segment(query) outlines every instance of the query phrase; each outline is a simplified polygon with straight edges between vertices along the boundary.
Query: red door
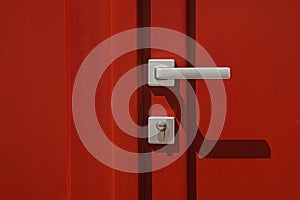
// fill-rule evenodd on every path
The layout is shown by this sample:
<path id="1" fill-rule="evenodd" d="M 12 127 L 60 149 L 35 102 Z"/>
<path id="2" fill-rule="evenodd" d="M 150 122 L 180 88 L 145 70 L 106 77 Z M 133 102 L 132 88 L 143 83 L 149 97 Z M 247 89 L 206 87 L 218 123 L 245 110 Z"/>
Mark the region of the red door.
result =
<path id="1" fill-rule="evenodd" d="M 32 0 L 28 2 L 8 3 L 1 7 L 1 25 L 0 70 L 2 75 L 0 93 L 2 139 L 0 153 L 0 199 L 70 199 L 74 200 L 119 199 L 153 200 L 166 199 L 300 199 L 300 193 L 297 188 L 300 176 L 299 152 L 297 148 L 300 130 L 300 84 L 298 77 L 300 60 L 297 50 L 300 44 L 299 2 L 295 0 L 286 1 L 272 0 L 241 1 L 201 0 L 137 0 L 131 1 L 112 0 L 40 1 Z M 177 80 L 174 87 L 148 86 L 148 59 L 174 59 L 177 68 L 196 67 L 231 67 L 231 78 L 227 80 Z M 148 140 L 148 119 L 152 116 L 174 117 L 176 135 L 174 144 L 150 144 Z M 91 125 L 95 118 L 104 133 L 102 139 L 90 137 L 91 133 L 97 132 Z M 210 152 L 199 156 L 199 150 L 206 144 L 215 144 Z M 218 84 L 225 88 L 225 101 L 221 101 L 224 96 L 218 96 Z M 156 27 L 165 28 L 139 31 L 127 31 L 143 27 Z M 94 102 L 78 111 L 77 102 L 85 102 Z M 188 43 L 193 39 L 209 53 L 204 55 L 195 43 Z M 212 58 L 214 62 L 197 61 L 197 54 L 202 58 Z M 138 125 L 128 131 L 129 118 Z M 216 124 L 222 128 L 218 139 L 218 129 L 210 129 Z M 158 49 L 163 44 L 171 45 L 170 49 Z M 200 119 L 197 125 L 197 102 L 199 106 Z M 193 139 L 193 127 L 197 126 L 196 135 Z M 78 112 L 81 119 L 84 125 L 78 124 Z M 191 39 L 182 40 L 183 33 Z M 189 137 L 194 142 L 185 144 Z M 129 88 L 135 88 L 132 94 L 128 92 Z M 191 87 L 197 96 L 191 95 Z M 224 128 L 222 119 L 225 111 Z M 89 116 L 89 110 L 95 111 Z M 129 79 L 123 79 L 130 74 Z"/>
<path id="2" fill-rule="evenodd" d="M 270 147 L 271 157 L 267 159 L 209 159 L 197 160 L 197 197 L 205 199 L 284 199 L 298 199 L 300 195 L 296 185 L 299 178 L 299 153 L 294 142 L 299 138 L 299 128 L 298 121 L 300 108 L 298 102 L 300 97 L 298 92 L 300 84 L 297 77 L 298 66 L 300 61 L 296 54 L 299 43 L 299 26 L 297 10 L 299 6 L 299 1 L 269 1 L 197 1 L 196 9 L 197 39 L 210 53 L 218 65 L 229 65 L 232 70 L 232 79 L 225 82 L 227 97 L 227 111 L 226 122 L 220 139 L 230 140 L 235 139 L 265 139 Z M 204 123 L 201 130 L 205 130 Z M 209 118 L 203 116 L 204 120 Z"/>
<path id="3" fill-rule="evenodd" d="M 0 83 L 0 128 L 1 132 L 0 153 L 0 199 L 65 199 L 69 187 L 66 183 L 67 171 L 66 155 L 68 150 L 66 146 L 68 125 L 67 99 L 68 99 L 66 76 L 66 17 L 65 10 L 66 6 L 64 1 L 56 0 L 48 0 L 42 1 L 31 0 L 27 1 L 1 1 L 0 12 L 0 72 L 1 76 Z"/>
<path id="4" fill-rule="evenodd" d="M 196 138 L 188 150 L 171 164 L 159 170 L 154 170 L 147 173 L 132 174 L 116 171 L 103 166 L 90 156 L 80 142 L 74 129 L 71 136 L 72 146 L 72 197 L 75 198 L 89 194 L 93 197 L 104 195 L 99 191 L 108 191 L 108 197 L 116 198 L 163 199 L 217 199 L 221 198 L 232 199 L 276 199 L 286 197 L 296 200 L 299 195 L 296 190 L 297 166 L 297 150 L 290 142 L 297 141 L 299 107 L 297 103 L 300 96 L 296 92 L 299 87 L 297 80 L 297 63 L 296 48 L 299 41 L 296 36 L 300 31 L 297 25 L 296 9 L 299 5 L 295 0 L 284 4 L 277 1 L 256 1 L 248 2 L 226 1 L 164 1 L 152 0 L 127 3 L 111 1 L 106 10 L 95 2 L 70 3 L 70 60 L 71 72 L 76 73 L 80 64 L 92 48 L 111 35 L 133 28 L 142 27 L 161 27 L 174 30 L 193 38 L 207 50 L 217 66 L 230 66 L 232 73 L 231 79 L 224 81 L 226 96 L 226 116 L 220 139 L 206 157 L 200 159 L 198 153 L 204 141 L 209 140 L 203 138 L 209 130 L 210 125 L 219 122 L 214 120 L 213 105 L 215 101 L 208 91 L 210 85 L 218 84 L 221 80 L 189 81 L 197 96 L 197 100 L 186 93 L 187 81 L 180 81 L 180 87 L 183 91 L 182 98 L 186 100 L 189 111 L 199 100 L 201 119 Z M 129 136 L 117 126 L 110 109 L 110 98 L 103 98 L 101 90 L 111 94 L 118 81 L 137 65 L 147 64 L 148 59 L 174 59 L 177 67 L 191 66 L 188 59 L 192 60 L 199 53 L 195 47 L 183 42 L 174 41 L 176 48 L 183 49 L 187 59 L 168 51 L 152 48 L 130 52 L 116 59 L 103 75 L 99 82 L 96 95 L 96 109 L 99 122 L 105 127 L 111 140 L 120 147 L 130 151 L 142 153 L 158 151 L 163 146 L 149 144 L 146 138 L 137 140 Z M 130 101 L 131 116 L 139 126 L 147 125 L 149 116 L 155 115 L 174 116 L 177 126 L 181 125 L 180 116 L 183 116 L 177 101 L 168 89 L 144 85 L 137 90 Z M 148 34 L 137 34 L 137 45 L 147 42 L 155 47 L 151 30 Z M 156 160 L 154 155 L 138 161 L 137 165 L 154 167 Z M 147 80 L 147 70 L 143 68 L 137 74 L 137 83 Z M 187 122 L 178 134 L 188 135 L 190 127 Z M 189 122 L 194 123 L 195 113 L 190 112 L 187 116 Z M 164 110 L 157 109 L 149 110 L 155 103 L 163 106 Z M 112 45 L 110 51 L 114 52 L 119 47 Z M 138 134 L 145 135 L 144 130 L 140 130 Z M 92 9 L 84 12 L 84 6 Z M 287 133 L 292 139 L 285 139 Z M 181 141 L 176 141 L 174 147 Z"/>
<path id="5" fill-rule="evenodd" d="M 129 29 L 136 28 L 137 24 L 137 5 L 136 1 L 127 1 L 116 0 L 108 1 L 81 0 L 77 1 L 69 1 L 68 6 L 68 34 L 70 93 L 70 97 L 74 88 L 74 84 L 76 76 L 83 61 L 96 46 L 113 35 Z M 70 178 L 71 189 L 70 192 L 71 199 L 77 200 L 86 199 L 138 199 L 138 174 L 131 174 L 116 170 L 103 164 L 93 157 L 91 153 L 87 150 L 78 136 L 78 132 L 75 127 L 71 111 L 71 105 L 72 101 L 70 98 L 70 139 Z M 112 91 L 119 78 L 127 71 L 136 65 L 137 59 L 137 52 L 131 52 L 115 60 L 107 69 L 100 78 L 96 93 L 94 98 L 96 112 L 99 122 L 110 141 L 122 148 L 126 148 L 130 151 L 137 151 L 137 142 L 136 138 L 130 137 L 122 132 L 113 119 L 112 112 L 110 107 Z M 114 161 L 113 149 L 104 149 L 103 153 L 109 155 Z M 110 52 L 113 52 L 116 47 L 110 46 L 104 51 L 107 52 L 106 58 L 110 57 Z M 137 119 L 137 107 L 132 107 L 133 118 Z M 136 96 L 132 101 L 135 106 L 137 100 Z M 90 79 L 88 75 L 85 79 L 87 81 Z"/>

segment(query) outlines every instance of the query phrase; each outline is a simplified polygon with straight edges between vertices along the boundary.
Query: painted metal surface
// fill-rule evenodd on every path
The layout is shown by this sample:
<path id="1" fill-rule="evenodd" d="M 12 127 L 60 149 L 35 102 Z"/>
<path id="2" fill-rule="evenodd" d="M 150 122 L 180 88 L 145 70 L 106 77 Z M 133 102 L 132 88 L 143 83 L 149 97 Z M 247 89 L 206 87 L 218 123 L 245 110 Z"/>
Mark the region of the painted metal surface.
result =
<path id="1" fill-rule="evenodd" d="M 267 1 L 228 1 L 216 0 L 210 1 L 198 0 L 196 6 L 196 40 L 201 43 L 211 55 L 218 65 L 232 66 L 232 79 L 225 82 L 228 106 L 226 122 L 221 138 L 226 140 L 239 139 L 264 139 L 269 143 L 272 153 L 270 159 L 197 159 L 197 199 L 205 199 L 209 200 L 222 199 L 300 199 L 300 194 L 297 185 L 300 175 L 299 170 L 300 166 L 298 144 L 300 128 L 299 124 L 300 110 L 299 102 L 300 98 L 300 83 L 298 79 L 300 59 L 297 54 L 300 43 L 299 37 L 300 32 L 299 19 L 299 1 L 293 0 L 284 2 L 279 0 Z M 201 111 L 200 129 L 205 134 L 210 118 L 210 101 L 205 84 L 197 81 L 197 92 L 199 96 Z M 285 70 L 281 70 L 284 65 Z"/>
<path id="2" fill-rule="evenodd" d="M 69 24 L 68 28 L 69 42 L 70 81 L 72 86 L 77 71 L 83 60 L 92 49 L 101 42 L 109 37 L 122 31 L 136 27 L 136 1 L 128 1 L 114 0 L 108 1 L 81 0 L 77 1 L 69 1 Z M 85 148 L 79 138 L 73 124 L 72 123 L 71 136 L 71 184 L 72 186 L 71 191 L 72 199 L 87 199 L 91 200 L 102 199 L 137 199 L 138 195 L 138 178 L 137 174 L 131 174 L 117 171 L 105 166 L 93 157 Z M 137 60 L 135 51 L 121 57 L 114 62 L 105 72 L 99 82 L 95 100 L 98 119 L 107 135 L 108 138 L 120 147 L 135 152 L 137 151 L 137 142 L 135 138 L 131 137 L 122 131 L 115 123 L 112 116 L 111 106 L 111 96 L 114 86 L 123 74 L 136 65 Z M 133 119 L 137 120 L 137 107 L 130 107 Z M 113 51 L 118 47 L 113 45 L 107 51 Z M 132 98 L 132 105 L 136 105 L 136 96 Z"/>
<path id="3" fill-rule="evenodd" d="M 154 0 L 136 1 L 106 0 L 31 1 L 5 2 L 0 8 L 0 44 L 0 94 L 1 145 L 0 150 L 0 199 L 48 199 L 87 200 L 110 199 L 170 199 L 174 200 L 189 199 L 300 199 L 300 193 L 298 189 L 300 163 L 298 146 L 300 127 L 300 83 L 298 78 L 300 61 L 297 50 L 300 45 L 299 1 L 293 0 L 284 2 L 277 0 L 235 1 Z M 233 75 L 230 80 L 225 82 L 228 106 L 226 122 L 221 138 L 236 147 L 240 146 L 240 151 L 226 147 L 225 151 L 220 152 L 220 144 L 206 159 L 200 159 L 196 152 L 199 144 L 195 143 L 190 150 L 170 166 L 155 172 L 140 175 L 124 173 L 108 168 L 92 157 L 82 144 L 76 132 L 71 115 L 71 92 L 76 73 L 81 63 L 88 53 L 99 43 L 112 35 L 128 29 L 143 26 L 155 26 L 173 29 L 197 39 L 206 49 L 214 59 L 218 66 L 232 66 Z M 105 73 L 99 83 L 95 100 L 97 114 L 100 122 L 108 133 L 107 137 L 118 146 L 133 152 L 156 150 L 157 146 L 149 145 L 126 134 L 114 122 L 110 108 L 110 95 L 116 83 L 123 74 L 138 64 L 145 63 L 151 58 L 157 59 L 168 58 L 175 59 L 179 67 L 189 66 L 183 58 L 165 51 L 154 49 L 128 53 L 116 60 Z M 175 116 L 175 121 L 178 125 L 179 108 L 176 101 L 167 89 L 159 88 L 154 90 L 145 85 L 132 96 L 130 110 L 132 118 L 140 125 L 147 124 L 149 106 L 155 104 L 163 104 L 166 109 L 164 115 Z M 211 102 L 205 83 L 199 80 L 189 82 L 196 89 L 201 109 L 200 132 L 205 136 L 211 117 Z M 259 152 L 266 143 L 260 143 L 254 151 L 248 152 L 255 142 L 238 144 L 241 139 L 248 140 L 264 139 L 268 142 L 272 152 Z M 184 44 L 177 44 L 190 55 L 194 53 Z M 187 99 L 190 106 L 194 106 L 195 99 Z M 118 46 L 113 46 L 108 51 L 113 51 Z M 143 73 L 137 77 L 148 78 Z M 183 89 L 186 83 L 181 83 Z M 183 93 L 183 98 L 189 95 Z"/>
<path id="4" fill-rule="evenodd" d="M 186 152 L 182 157 L 170 165 L 163 169 L 158 171 L 152 172 L 152 200 L 171 199 L 175 200 L 180 199 L 187 199 L 188 197 L 187 161 L 188 157 Z M 167 0 L 163 1 L 157 0 L 151 0 L 151 26 L 168 28 L 187 34 L 187 29 L 186 16 L 187 2 L 180 0 Z M 166 90 L 162 88 L 156 88 L 151 90 L 151 104 L 162 104 L 166 110 L 166 116 L 175 116 L 175 123 L 179 123 L 180 108 L 179 108 L 173 95 L 172 95 Z M 151 59 L 162 59 L 166 58 L 175 59 L 178 67 L 183 67 L 188 66 L 185 60 L 180 57 L 169 52 L 163 51 L 156 49 L 151 49 Z M 179 48 L 185 49 L 187 48 L 185 43 L 177 44 Z M 185 83 L 180 83 L 181 88 L 185 88 Z M 172 177 L 172 181 L 170 181 L 170 177 Z M 186 134 L 182 132 L 181 134 Z M 166 191 L 166 186 L 168 186 Z"/>
<path id="5" fill-rule="evenodd" d="M 67 104 L 68 94 L 66 63 L 66 16 L 65 12 L 66 6 L 65 1 L 55 0 L 39 1 L 35 0 L 27 1 L 2 1 L 0 8 L 0 72 L 1 76 L 0 83 L 0 130 L 1 134 L 0 145 L 0 199 L 20 200 L 47 199 L 51 200 L 55 199 L 59 200 L 67 199 L 68 188 L 67 177 L 67 136 L 68 124 L 67 120 L 68 112 Z"/>

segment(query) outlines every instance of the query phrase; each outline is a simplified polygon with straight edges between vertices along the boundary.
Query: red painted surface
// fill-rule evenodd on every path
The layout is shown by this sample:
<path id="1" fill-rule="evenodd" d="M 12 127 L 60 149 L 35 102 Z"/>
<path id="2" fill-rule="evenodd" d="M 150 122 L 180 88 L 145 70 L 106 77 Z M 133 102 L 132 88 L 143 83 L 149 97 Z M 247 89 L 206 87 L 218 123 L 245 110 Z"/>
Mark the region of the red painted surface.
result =
<path id="1" fill-rule="evenodd" d="M 71 80 L 71 86 L 73 84 L 76 74 L 83 60 L 94 47 L 104 40 L 113 35 L 122 31 L 136 27 L 136 2 L 132 1 L 110 0 L 112 1 L 80 0 L 78 1 L 69 1 L 69 25 L 68 30 L 69 34 L 69 48 L 70 52 L 69 56 Z M 76 200 L 89 199 L 89 200 L 104 199 L 137 199 L 138 195 L 138 178 L 137 174 L 130 174 L 117 171 L 109 168 L 98 161 L 89 153 L 83 145 L 78 136 L 72 122 L 71 139 L 71 193 L 72 199 Z M 110 98 L 113 88 L 120 76 L 131 68 L 136 65 L 137 58 L 134 52 L 123 56 L 114 62 L 104 74 L 99 83 L 96 95 L 96 111 L 98 116 L 99 122 L 110 139 L 117 145 L 123 148 L 128 148 L 132 151 L 137 151 L 137 141 L 131 138 L 125 133 L 118 128 L 113 120 L 110 108 Z M 132 113 L 136 115 L 137 111 L 132 109 Z M 136 99 L 132 99 L 135 106 L 136 104 Z M 113 47 L 107 51 L 113 51 Z"/>
<path id="2" fill-rule="evenodd" d="M 46 199 L 50 200 L 57 199 L 66 199 L 67 194 L 66 171 L 66 153 L 67 113 L 66 50 L 66 26 L 65 2 L 58 0 L 30 0 L 28 1 L 2 1 L 0 8 L 0 72 L 1 76 L 0 83 L 0 128 L 1 132 L 0 147 L 0 199 L 21 200 Z"/>
<path id="3" fill-rule="evenodd" d="M 187 157 L 185 153 L 179 159 L 170 165 L 158 171 L 152 172 L 152 200 L 167 199 L 186 199 L 187 195 Z M 151 0 L 151 26 L 158 27 L 162 27 L 172 29 L 180 32 L 186 34 L 186 1 L 178 0 L 167 0 L 163 1 L 157 0 Z M 178 66 L 183 67 L 187 65 L 185 61 L 178 56 L 165 51 L 157 50 L 151 50 L 151 58 L 171 58 L 175 59 Z M 177 108 L 172 108 L 170 104 L 165 97 L 161 97 L 156 95 L 152 92 L 152 104 L 162 104 L 167 112 L 167 116 L 175 116 L 174 111 Z M 179 44 L 178 48 L 186 48 L 185 44 Z M 180 123 L 180 119 L 176 118 L 177 123 Z M 184 132 L 179 134 L 185 134 Z"/>
<path id="4" fill-rule="evenodd" d="M 298 75 L 300 71 L 300 59 L 298 55 L 300 42 L 299 10 L 300 4 L 297 0 L 283 1 L 276 0 L 268 1 L 237 1 L 231 0 L 227 1 L 217 0 L 209 1 L 199 0 L 197 4 L 197 39 L 208 51 L 219 66 L 230 66 L 232 70 L 232 78 L 225 82 L 228 100 L 227 120 L 220 139 L 266 139 L 271 148 L 272 155 L 271 159 L 209 159 L 197 160 L 197 199 L 213 200 L 218 199 L 299 199 L 300 195 L 298 188 L 300 177 L 300 168 L 298 142 L 300 138 L 300 105 L 300 84 Z M 198 91 L 201 108 L 201 129 L 205 131 L 207 129 L 210 117 L 210 103 L 206 88 L 203 82 L 197 82 Z"/>
<path id="5" fill-rule="evenodd" d="M 0 8 L 0 75 L 0 123 L 1 131 L 0 154 L 0 199 L 24 200 L 45 199 L 89 199 L 138 199 L 138 175 L 119 172 L 105 166 L 92 157 L 82 144 L 76 132 L 71 116 L 71 90 L 76 73 L 82 61 L 95 46 L 112 35 L 137 26 L 137 6 L 136 1 L 107 0 L 43 1 L 30 0 L 25 2 L 5 2 Z M 225 82 L 228 100 L 227 118 L 221 139 L 266 139 L 271 147 L 272 155 L 270 159 L 196 159 L 197 199 L 300 199 L 300 193 L 298 189 L 300 174 L 299 150 L 297 148 L 300 137 L 300 83 L 298 78 L 300 61 L 297 50 L 300 45 L 299 2 L 295 0 L 284 1 L 272 0 L 241 1 L 199 0 L 196 4 L 196 40 L 205 47 L 219 66 L 231 66 L 233 78 Z M 103 98 L 103 94 L 110 95 L 115 84 L 123 74 L 136 65 L 137 55 L 135 51 L 121 57 L 112 64 L 100 81 L 96 96 L 96 110 L 101 124 L 108 133 L 107 135 L 116 145 L 131 151 L 137 151 L 137 141 L 124 133 L 115 125 L 110 110 L 110 98 Z M 169 166 L 152 174 L 152 199 L 185 199 L 188 195 L 187 154 Z M 151 26 L 160 26 L 186 33 L 187 27 L 186 1 L 175 0 L 151 0 Z M 201 112 L 200 128 L 204 135 L 210 121 L 210 101 L 204 81 L 197 81 L 197 94 L 200 102 Z M 185 61 L 167 52 L 151 50 L 151 58 L 175 58 L 179 67 L 187 66 Z M 174 115 L 174 110 L 165 99 L 151 94 L 151 104 L 159 103 L 164 105 L 169 115 Z M 136 106 L 131 106 L 131 114 L 137 122 L 138 111 Z M 137 96 L 131 98 L 131 105 L 137 105 Z"/>

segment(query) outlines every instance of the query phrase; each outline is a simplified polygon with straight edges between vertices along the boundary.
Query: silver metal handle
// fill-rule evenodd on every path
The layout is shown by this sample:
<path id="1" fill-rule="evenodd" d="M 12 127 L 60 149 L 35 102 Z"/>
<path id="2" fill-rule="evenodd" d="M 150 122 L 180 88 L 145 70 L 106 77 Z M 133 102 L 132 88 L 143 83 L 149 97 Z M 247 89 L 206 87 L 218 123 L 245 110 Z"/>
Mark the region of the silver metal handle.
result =
<path id="1" fill-rule="evenodd" d="M 175 61 L 172 59 L 150 59 L 148 62 L 148 85 L 153 86 L 175 86 L 175 79 L 230 79 L 230 67 L 200 67 L 194 68 L 196 67 L 175 68 Z"/>
<path id="2" fill-rule="evenodd" d="M 157 67 L 155 70 L 155 75 L 156 79 L 172 79 L 170 80 L 179 79 L 229 79 L 230 77 L 230 68 L 226 67 L 210 68 L 206 67 L 200 68 L 189 67 L 185 68 L 169 68 Z"/>

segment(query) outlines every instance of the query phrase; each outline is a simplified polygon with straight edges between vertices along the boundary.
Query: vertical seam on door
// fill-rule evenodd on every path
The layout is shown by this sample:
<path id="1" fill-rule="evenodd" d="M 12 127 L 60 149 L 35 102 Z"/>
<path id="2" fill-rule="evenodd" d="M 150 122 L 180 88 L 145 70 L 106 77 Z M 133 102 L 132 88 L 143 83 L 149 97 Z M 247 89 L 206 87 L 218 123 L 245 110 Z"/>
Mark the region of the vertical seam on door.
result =
<path id="1" fill-rule="evenodd" d="M 65 3 L 65 23 L 66 33 L 65 37 L 66 41 L 66 62 L 65 60 L 66 68 L 65 76 L 66 78 L 66 97 L 67 102 L 66 109 L 66 122 L 67 120 L 66 127 L 66 142 L 65 140 L 66 146 L 66 194 L 66 198 L 67 200 L 71 200 L 71 132 L 70 134 L 71 128 L 71 107 L 72 103 L 71 98 L 71 89 L 70 68 L 70 63 L 69 59 L 70 57 L 69 50 L 70 46 L 69 41 L 69 13 L 70 15 L 69 8 L 70 0 L 66 0 Z"/>
<path id="2" fill-rule="evenodd" d="M 196 153 L 194 149 L 191 144 L 187 152 L 187 198 L 190 200 L 196 200 L 197 195 L 196 194 L 197 189 L 196 184 L 197 184 L 196 177 Z M 196 40 L 196 0 L 186 0 L 186 31 L 187 35 L 195 40 Z M 187 46 L 187 54 L 188 60 L 192 60 L 195 61 L 196 50 L 194 45 L 192 46 Z M 187 94 L 188 96 L 188 105 L 194 107 L 195 107 L 195 103 L 196 99 L 191 99 L 192 95 Z M 192 127 L 192 123 L 196 123 L 197 125 L 196 121 L 188 120 L 187 129 L 187 133 L 190 132 L 188 127 Z M 192 87 L 195 92 L 196 90 L 196 85 L 194 80 L 190 80 L 189 83 Z M 189 113 L 190 120 L 191 119 L 197 119 L 194 117 L 196 113 Z M 188 66 L 192 66 L 190 62 Z M 190 109 L 188 110 L 194 110 L 192 109 L 194 108 Z"/>
<path id="3" fill-rule="evenodd" d="M 138 200 L 152 200 L 152 172 L 146 173 L 138 173 Z M 150 27 L 151 23 L 150 13 L 151 5 L 151 0 L 137 0 L 137 28 L 144 27 Z M 149 96 L 145 95 L 147 91 L 145 86 L 142 86 L 138 91 L 138 101 L 137 105 L 138 113 L 138 121 L 140 126 L 143 126 L 147 124 L 147 116 L 145 112 L 145 107 L 149 102 Z M 146 64 L 148 59 L 150 58 L 150 49 L 139 49 L 137 56 L 137 61 L 138 65 L 142 64 Z M 147 150 L 144 138 L 138 138 L 138 152 L 143 153 L 147 151 Z M 137 74 L 139 83 L 140 82 L 147 77 L 147 70 L 143 70 Z M 142 42 L 149 42 L 150 44 L 150 33 L 148 36 L 149 38 L 146 38 L 147 41 L 143 41 L 146 39 L 138 34 L 137 37 L 137 46 Z M 138 167 L 139 169 L 143 168 L 145 164 L 150 164 L 142 158 L 139 158 L 138 163 Z M 140 135 L 144 135 L 139 128 L 138 133 Z"/>

